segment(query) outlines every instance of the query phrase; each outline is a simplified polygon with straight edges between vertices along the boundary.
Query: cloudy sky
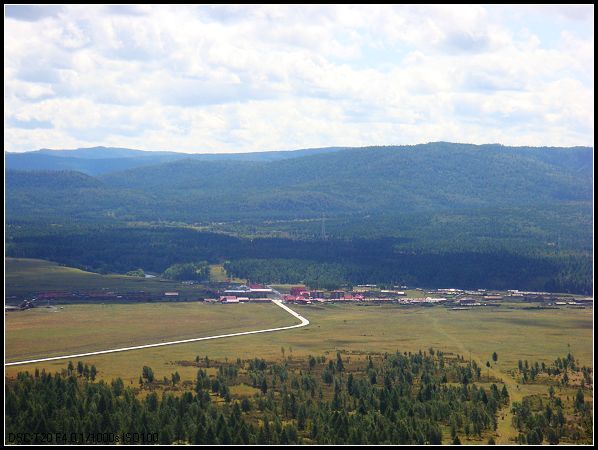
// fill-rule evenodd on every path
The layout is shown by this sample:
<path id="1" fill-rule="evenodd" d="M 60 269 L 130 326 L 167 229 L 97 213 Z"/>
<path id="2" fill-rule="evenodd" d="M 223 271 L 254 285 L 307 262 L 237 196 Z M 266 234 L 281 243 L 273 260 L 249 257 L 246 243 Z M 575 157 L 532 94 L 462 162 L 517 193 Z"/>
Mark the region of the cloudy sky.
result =
<path id="1" fill-rule="evenodd" d="M 5 6 L 4 57 L 4 142 L 6 151 L 85 147 L 98 145 L 191 152 L 233 152 L 296 149 L 313 147 L 411 144 L 438 141 L 524 145 L 593 145 L 594 95 L 594 6 L 237 6 Z"/>

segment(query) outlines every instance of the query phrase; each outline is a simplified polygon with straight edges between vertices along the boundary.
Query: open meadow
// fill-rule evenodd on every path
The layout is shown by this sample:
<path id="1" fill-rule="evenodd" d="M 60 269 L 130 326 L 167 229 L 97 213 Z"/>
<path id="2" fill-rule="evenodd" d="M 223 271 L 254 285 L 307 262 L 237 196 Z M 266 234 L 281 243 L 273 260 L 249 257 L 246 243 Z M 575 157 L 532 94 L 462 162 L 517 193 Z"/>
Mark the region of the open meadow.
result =
<path id="1" fill-rule="evenodd" d="M 179 282 L 164 280 L 156 278 L 146 278 L 122 275 L 104 275 L 61 265 L 50 261 L 25 258 L 5 258 L 5 294 L 8 300 L 13 296 L 19 297 L 35 295 L 37 293 L 47 291 L 91 291 L 114 290 L 121 292 L 142 291 L 157 294 L 172 290 L 177 290 L 183 294 L 190 295 L 194 293 L 203 293 L 203 285 L 183 285 Z"/>
<path id="2" fill-rule="evenodd" d="M 87 362 L 98 366 L 100 377 L 135 377 L 143 365 L 151 365 L 158 373 L 171 371 L 171 360 L 191 360 L 197 355 L 218 359 L 246 359 L 255 357 L 276 360 L 282 357 L 281 346 L 291 356 L 334 354 L 339 351 L 357 355 L 400 351 L 415 352 L 432 348 L 473 358 L 485 365 L 495 351 L 499 360 L 492 367 L 505 373 L 516 367 L 519 359 L 548 363 L 571 352 L 584 365 L 592 365 L 592 309 L 529 310 L 513 307 L 482 308 L 465 311 L 452 311 L 442 307 L 408 307 L 396 306 L 337 305 L 291 305 L 295 310 L 310 320 L 310 325 L 304 328 L 261 335 L 244 336 L 158 348 L 82 358 Z M 6 354 L 9 361 L 134 345 L 295 324 L 296 320 L 274 305 L 231 305 L 194 303 L 176 303 L 92 305 L 65 305 L 63 309 L 37 309 L 6 314 Z M 65 366 L 64 360 L 39 364 L 39 368 L 56 369 Z M 14 374 L 18 367 L 9 367 L 8 374 Z"/>
<path id="3" fill-rule="evenodd" d="M 37 308 L 6 313 L 6 362 L 89 352 L 107 349 L 148 344 L 289 325 L 294 324 L 293 318 L 279 308 L 268 304 L 248 304 L 234 305 L 205 304 L 198 302 L 160 302 L 136 304 L 79 304 L 45 308 Z"/>
<path id="4" fill-rule="evenodd" d="M 182 382 L 175 392 L 191 388 L 198 371 L 197 356 L 221 363 L 260 358 L 273 362 L 286 361 L 299 367 L 305 366 L 309 354 L 333 360 L 338 351 L 351 367 L 364 367 L 369 356 L 379 359 L 383 353 L 427 351 L 431 348 L 442 351 L 449 357 L 460 355 L 482 367 L 480 384 L 489 387 L 487 380 L 507 385 L 511 402 L 520 402 L 526 397 L 547 398 L 548 384 L 541 382 L 522 384 L 515 373 L 519 360 L 550 364 L 571 352 L 579 365 L 592 367 L 592 310 L 567 308 L 546 310 L 523 309 L 524 304 L 456 311 L 440 307 L 420 307 L 330 304 L 324 305 L 290 306 L 311 321 L 310 325 L 298 329 L 79 358 L 75 361 L 97 366 L 97 379 L 111 380 L 119 376 L 129 386 L 137 388 L 143 365 L 151 367 L 157 380 L 170 377 L 177 371 Z M 42 308 L 5 314 L 7 361 L 106 349 L 110 348 L 289 325 L 296 323 L 295 319 L 273 304 L 247 304 L 227 305 L 190 302 L 182 303 L 83 305 L 66 305 L 61 309 Z M 512 413 L 509 406 L 499 417 L 497 431 L 492 435 L 497 443 L 512 443 L 518 434 L 512 425 Z M 6 367 L 6 376 L 12 378 L 20 371 L 63 371 L 69 362 L 60 361 Z M 253 396 L 257 391 L 246 383 L 230 388 L 236 399 L 246 395 Z M 562 387 L 557 394 L 568 401 L 574 397 L 577 387 Z M 464 443 L 482 443 L 479 438 L 464 439 Z M 216 368 L 206 369 L 210 375 L 216 375 Z M 497 362 L 492 361 L 492 352 L 498 353 Z"/>

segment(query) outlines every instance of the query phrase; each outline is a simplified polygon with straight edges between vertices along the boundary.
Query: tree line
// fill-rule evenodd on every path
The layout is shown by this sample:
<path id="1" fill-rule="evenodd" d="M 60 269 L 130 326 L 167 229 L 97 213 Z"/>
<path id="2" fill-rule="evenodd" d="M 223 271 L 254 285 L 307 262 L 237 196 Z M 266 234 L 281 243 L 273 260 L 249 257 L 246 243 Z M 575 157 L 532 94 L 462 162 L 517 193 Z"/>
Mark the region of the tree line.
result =
<path id="1" fill-rule="evenodd" d="M 49 228 L 13 224 L 7 228 L 6 256 L 48 259 L 71 266 L 102 273 L 124 273 L 139 269 L 152 272 L 174 274 L 189 269 L 193 273 L 191 266 L 177 266 L 205 261 L 209 263 L 222 263 L 227 261 L 232 274 L 257 281 L 270 282 L 281 280 L 290 283 L 312 280 L 315 287 L 345 284 L 400 283 L 414 286 L 507 289 L 578 293 L 590 295 L 593 291 L 592 256 L 577 253 L 537 254 L 523 254 L 502 249 L 464 251 L 439 248 L 435 250 L 403 249 L 401 240 L 396 238 L 304 240 L 277 238 L 248 239 L 216 233 L 199 232 L 186 227 L 150 226 L 81 226 Z"/>
<path id="2" fill-rule="evenodd" d="M 162 273 L 162 277 L 167 279 L 183 281 L 189 280 L 190 281 L 209 281 L 210 272 L 208 263 L 205 261 L 200 262 L 179 264 L 174 264 L 170 266 Z"/>

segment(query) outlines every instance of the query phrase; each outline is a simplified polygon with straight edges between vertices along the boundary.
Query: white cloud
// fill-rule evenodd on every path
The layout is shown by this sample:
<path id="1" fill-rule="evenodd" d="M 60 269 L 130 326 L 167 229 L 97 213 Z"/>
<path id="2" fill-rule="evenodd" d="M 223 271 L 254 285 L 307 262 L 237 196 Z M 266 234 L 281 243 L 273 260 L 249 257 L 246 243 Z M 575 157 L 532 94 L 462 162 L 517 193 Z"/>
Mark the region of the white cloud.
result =
<path id="1" fill-rule="evenodd" d="M 545 145 L 593 145 L 593 8 L 560 8 L 456 6 L 300 6 L 199 6 L 101 6 L 30 7 L 5 10 L 5 149 L 11 151 L 96 145 L 114 145 L 145 149 L 165 149 L 202 152 L 271 150 L 333 145 L 401 144 L 445 140 L 464 142 Z"/>

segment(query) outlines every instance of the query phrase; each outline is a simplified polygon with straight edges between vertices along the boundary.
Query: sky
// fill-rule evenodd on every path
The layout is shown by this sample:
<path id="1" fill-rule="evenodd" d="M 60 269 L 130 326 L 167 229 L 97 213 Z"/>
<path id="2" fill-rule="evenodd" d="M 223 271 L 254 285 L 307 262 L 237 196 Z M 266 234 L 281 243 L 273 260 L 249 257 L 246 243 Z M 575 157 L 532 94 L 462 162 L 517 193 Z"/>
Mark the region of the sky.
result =
<path id="1" fill-rule="evenodd" d="M 594 6 L 425 6 L 288 5 L 144 6 L 43 6 L 5 5 L 4 34 L 4 151 L 107 146 L 200 153 L 264 151 L 336 146 L 398 145 L 440 141 L 542 146 L 594 145 Z"/>

